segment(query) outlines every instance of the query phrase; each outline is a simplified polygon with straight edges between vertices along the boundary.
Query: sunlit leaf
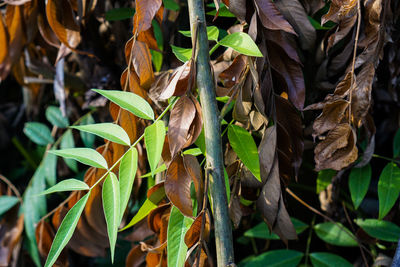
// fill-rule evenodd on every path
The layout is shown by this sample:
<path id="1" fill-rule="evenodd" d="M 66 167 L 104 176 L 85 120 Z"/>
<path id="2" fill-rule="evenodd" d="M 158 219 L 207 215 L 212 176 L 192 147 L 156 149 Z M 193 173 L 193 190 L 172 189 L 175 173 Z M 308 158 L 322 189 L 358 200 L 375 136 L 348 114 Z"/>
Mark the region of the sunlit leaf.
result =
<path id="1" fill-rule="evenodd" d="M 323 252 L 314 252 L 316 253 L 311 253 L 310 256 L 311 262 L 314 267 L 335 267 L 339 266 L 344 267 L 352 267 L 353 265 L 343 258 L 337 255 L 329 253 Z"/>
<path id="2" fill-rule="evenodd" d="M 52 153 L 59 156 L 66 158 L 70 158 L 78 161 L 84 164 L 98 168 L 100 168 L 107 169 L 108 167 L 107 163 L 103 156 L 95 150 L 87 148 L 71 148 L 73 149 L 53 150 L 49 151 L 49 153 Z"/>
<path id="3" fill-rule="evenodd" d="M 232 18 L 236 17 L 235 15 L 230 12 L 226 6 L 221 4 L 221 5 L 218 11 L 218 17 L 225 17 Z M 208 15 L 216 16 L 217 12 L 216 10 L 213 10 L 206 13 Z"/>
<path id="4" fill-rule="evenodd" d="M 60 182 L 41 193 L 40 195 L 44 195 L 49 194 L 56 192 L 72 191 L 79 190 L 89 190 L 89 186 L 86 183 L 76 179 L 67 179 Z"/>
<path id="5" fill-rule="evenodd" d="M 63 116 L 61 112 L 60 108 L 59 108 L 55 106 L 50 106 L 46 109 L 46 113 L 45 113 L 47 120 L 53 124 L 53 125 L 58 127 L 61 128 L 65 128 L 69 126 L 69 122 L 68 118 Z"/>
<path id="6" fill-rule="evenodd" d="M 47 267 L 53 266 L 61 252 L 71 238 L 84 208 L 90 194 L 90 190 L 86 195 L 81 198 L 68 212 L 64 218 L 55 236 L 47 258 L 45 265 Z"/>
<path id="7" fill-rule="evenodd" d="M 228 125 L 228 138 L 231 145 L 233 149 L 243 163 L 259 181 L 261 181 L 260 172 L 260 166 L 258 152 L 257 147 L 253 138 L 250 133 L 241 127 L 236 125 Z"/>
<path id="8" fill-rule="evenodd" d="M 154 175 L 154 173 L 160 160 L 163 148 L 165 138 L 166 134 L 164 122 L 160 120 L 145 128 L 144 137 L 146 148 L 148 160 L 152 174 Z"/>
<path id="9" fill-rule="evenodd" d="M 321 223 L 314 226 L 314 229 L 319 238 L 330 244 L 338 246 L 357 246 L 356 238 L 349 230 L 342 225 L 341 225 L 344 229 L 348 230 L 346 231 L 341 228 L 336 224 L 331 222 L 324 222 L 326 223 Z"/>
<path id="10" fill-rule="evenodd" d="M 45 145 L 50 144 L 54 142 L 54 140 L 51 134 L 50 130 L 45 124 L 37 122 L 27 122 L 25 125 L 24 130 L 23 130 L 26 136 L 35 143 L 39 145 Z"/>
<path id="11" fill-rule="evenodd" d="M 167 236 L 168 243 L 167 244 L 167 252 L 168 250 L 167 258 L 168 266 L 175 266 L 179 267 L 184 266 L 185 261 L 188 247 L 185 243 L 185 237 L 186 233 L 190 227 L 194 220 L 185 216 L 179 211 L 179 209 L 174 206 L 171 209 L 170 217 L 168 225 Z"/>
<path id="12" fill-rule="evenodd" d="M 135 12 L 136 11 L 132 8 L 126 7 L 120 7 L 122 8 L 118 8 L 112 9 L 106 12 L 105 17 L 106 20 L 111 21 L 122 20 L 130 18 L 134 16 Z"/>
<path id="13" fill-rule="evenodd" d="M 190 60 L 192 53 L 192 49 L 190 48 L 183 48 L 172 45 L 171 46 L 172 51 L 179 60 L 185 63 L 186 62 Z"/>
<path id="14" fill-rule="evenodd" d="M 138 153 L 135 147 L 132 147 L 122 158 L 120 164 L 119 171 L 119 175 L 120 207 L 119 222 L 121 222 L 126 208 L 129 201 L 132 189 L 136 174 L 138 161 Z"/>
<path id="15" fill-rule="evenodd" d="M 202 152 L 200 148 L 191 148 L 193 149 L 188 149 L 183 152 L 184 155 L 190 155 L 197 156 L 202 154 Z"/>
<path id="16" fill-rule="evenodd" d="M 107 226 L 107 230 L 110 243 L 111 258 L 112 264 L 114 261 L 114 254 L 117 237 L 119 224 L 120 224 L 120 189 L 119 182 L 116 176 L 113 172 L 110 172 L 103 184 L 102 192 L 103 208 L 105 216 Z"/>
<path id="17" fill-rule="evenodd" d="M 356 219 L 355 221 L 357 225 L 359 225 L 366 233 L 372 237 L 385 241 L 392 242 L 398 242 L 398 241 L 400 237 L 400 227 L 395 224 L 388 221 L 372 219 L 366 219 L 364 220 L 360 219 Z"/>
<path id="18" fill-rule="evenodd" d="M 129 111 L 138 117 L 150 120 L 154 120 L 154 113 L 152 108 L 148 102 L 141 97 L 131 92 L 127 92 L 114 90 L 109 90 L 91 89 L 94 91 L 102 95 L 107 98 L 111 101 L 120 106 L 120 107 Z"/>
<path id="19" fill-rule="evenodd" d="M 282 266 L 298 266 L 298 265 L 303 257 L 303 253 L 298 251 L 290 250 L 285 250 L 274 250 L 263 253 L 257 256 L 251 256 L 241 261 L 238 265 L 238 267 L 258 267 L 271 266 L 275 267 Z"/>
<path id="20" fill-rule="evenodd" d="M 349 188 L 352 200 L 355 208 L 357 209 L 361 203 L 365 196 L 368 190 L 371 178 L 371 167 L 369 164 L 361 168 L 352 168 L 352 169 L 349 176 Z"/>
<path id="21" fill-rule="evenodd" d="M 9 196 L 3 195 L 5 196 L 0 196 L 0 216 L 2 215 L 14 206 L 19 202 L 19 199 L 17 197 L 13 196 Z"/>
<path id="22" fill-rule="evenodd" d="M 213 26 L 209 26 L 208 28 L 207 26 L 207 35 L 209 40 L 217 41 L 218 39 L 219 33 L 219 29 L 217 27 Z M 181 34 L 187 37 L 191 37 L 191 31 L 179 31 Z"/>
<path id="23" fill-rule="evenodd" d="M 399 196 L 400 190 L 400 168 L 395 165 L 392 161 L 386 165 L 381 174 L 379 178 L 378 187 L 379 211 L 379 219 L 383 219 L 386 214 L 390 211 Z"/>
<path id="24" fill-rule="evenodd" d="M 163 3 L 165 8 L 173 11 L 177 11 L 180 10 L 180 6 L 173 0 L 163 0 Z"/>
<path id="25" fill-rule="evenodd" d="M 154 174 L 150 173 L 152 172 L 143 175 L 139 177 L 141 178 L 145 178 L 153 176 L 166 170 L 167 168 L 165 164 L 163 164 L 159 166 L 154 172 Z"/>
<path id="26" fill-rule="evenodd" d="M 218 42 L 220 43 L 218 44 L 225 46 L 225 47 L 229 47 L 244 55 L 251 56 L 259 57 L 263 57 L 263 56 L 257 45 L 254 42 L 248 34 L 241 32 L 236 32 L 226 36 Z"/>
<path id="27" fill-rule="evenodd" d="M 99 123 L 95 124 L 76 126 L 71 126 L 71 128 L 78 129 L 78 130 L 94 134 L 116 143 L 128 146 L 130 145 L 130 140 L 128 135 L 121 126 L 118 125 L 113 123 Z"/>

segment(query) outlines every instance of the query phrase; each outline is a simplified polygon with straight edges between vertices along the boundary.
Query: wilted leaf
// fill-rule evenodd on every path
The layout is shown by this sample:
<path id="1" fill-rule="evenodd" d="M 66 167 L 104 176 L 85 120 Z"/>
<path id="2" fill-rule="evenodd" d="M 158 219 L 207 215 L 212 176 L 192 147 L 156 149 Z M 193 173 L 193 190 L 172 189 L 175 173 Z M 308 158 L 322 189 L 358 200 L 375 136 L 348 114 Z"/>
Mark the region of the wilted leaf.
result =
<path id="1" fill-rule="evenodd" d="M 134 181 L 136 176 L 138 161 L 138 153 L 136 148 L 132 147 L 122 158 L 120 163 L 119 170 L 119 183 L 120 189 L 119 187 L 120 195 L 120 215 L 119 222 L 121 222 L 126 208 L 128 204 L 130 197 Z"/>
<path id="2" fill-rule="evenodd" d="M 113 172 L 110 172 L 105 180 L 103 184 L 102 192 L 102 196 L 104 213 L 107 225 L 107 232 L 109 237 L 111 254 L 111 262 L 114 263 L 114 252 L 117 239 L 118 228 L 120 223 L 120 186 L 118 180 L 116 176 Z"/>
<path id="3" fill-rule="evenodd" d="M 40 195 L 50 194 L 56 192 L 72 191 L 79 190 L 89 190 L 89 186 L 86 183 L 76 179 L 67 179 L 60 182 L 48 189 L 41 193 Z"/>
<path id="4" fill-rule="evenodd" d="M 45 265 L 47 267 L 53 266 L 61 252 L 71 238 L 75 229 L 81 214 L 85 206 L 91 192 L 89 192 L 76 203 L 68 212 L 64 218 L 58 230 L 54 239 L 47 259 Z"/>
<path id="5" fill-rule="evenodd" d="M 272 30 L 282 30 L 296 35 L 296 34 L 292 27 L 286 20 L 279 11 L 272 0 L 255 0 L 255 6 L 260 19 L 264 27 L 269 29 Z"/>
<path id="6" fill-rule="evenodd" d="M 77 24 L 74 17 L 74 12 L 71 5 L 69 1 L 57 0 L 48 0 L 46 6 L 46 13 L 49 24 L 52 29 L 60 41 L 67 47 L 71 49 L 75 49 L 79 44 L 81 39 L 80 34 L 80 28 Z"/>
<path id="7" fill-rule="evenodd" d="M 185 240 L 185 236 L 188 230 L 193 222 L 193 219 L 187 217 L 182 214 L 179 209 L 174 206 L 172 206 L 168 225 L 167 244 L 167 250 L 168 252 L 167 257 L 168 265 L 171 266 L 183 267 L 185 262 L 188 247 L 186 245 L 184 241 Z"/>
<path id="8" fill-rule="evenodd" d="M 1 12 L 0 17 L 0 45 L 1 43 L 0 52 L 0 64 L 3 63 L 7 56 L 8 52 L 8 44 L 9 46 L 8 40 L 8 36 L 6 26 L 3 19 L 3 15 Z"/>
<path id="9" fill-rule="evenodd" d="M 199 208 L 200 207 L 202 206 L 203 195 L 204 189 L 204 183 L 202 178 L 202 174 L 200 165 L 197 160 L 195 156 L 186 154 L 184 152 L 183 159 L 184 166 L 187 172 L 191 177 L 196 191 L 196 195 Z"/>
<path id="10" fill-rule="evenodd" d="M 394 205 L 399 196 L 400 190 L 400 169 L 395 163 L 391 162 L 386 165 L 381 174 L 379 178 L 378 187 L 379 212 L 379 219 L 383 219 L 386 215 L 391 209 Z"/>
<path id="11" fill-rule="evenodd" d="M 132 47 L 133 38 L 132 41 L 128 42 L 125 49 L 127 55 L 129 55 L 127 60 L 129 63 L 129 57 L 133 56 L 132 57 L 132 63 L 133 67 L 139 78 L 140 82 L 140 86 L 147 89 L 154 81 L 154 74 L 152 65 L 151 56 L 149 48 L 147 44 L 136 39 Z"/>
<path id="12" fill-rule="evenodd" d="M 244 71 L 248 65 L 248 61 L 246 56 L 240 55 L 238 56 L 237 56 L 229 67 L 220 73 L 218 77 L 221 79 L 224 84 L 225 87 L 230 88 L 234 85 L 239 83 Z"/>
<path id="13" fill-rule="evenodd" d="M 49 153 L 51 153 L 61 157 L 74 159 L 80 162 L 94 167 L 99 168 L 107 169 L 108 167 L 107 163 L 103 156 L 95 150 L 87 148 L 70 148 L 72 149 L 54 150 L 50 150 Z"/>
<path id="14" fill-rule="evenodd" d="M 157 12 L 160 8 L 162 3 L 162 0 L 139 0 L 135 2 L 135 8 L 136 12 L 134 16 L 134 33 L 136 30 L 138 34 L 139 33 L 148 29 L 151 27 L 151 23 Z"/>
<path id="15" fill-rule="evenodd" d="M 353 203 L 355 208 L 358 209 L 368 190 L 370 183 L 372 170 L 371 172 L 371 167 L 369 164 L 361 168 L 352 168 L 352 169 L 349 176 L 349 189 Z"/>
<path id="16" fill-rule="evenodd" d="M 165 178 L 165 192 L 167 196 L 174 206 L 176 206 L 185 216 L 192 217 L 192 202 L 190 194 L 190 188 L 192 180 L 186 169 L 184 165 L 182 156 L 177 154 L 170 164 L 167 171 Z"/>
<path id="17" fill-rule="evenodd" d="M 122 108 L 127 110 L 137 116 L 144 119 L 153 120 L 154 118 L 154 113 L 152 108 L 148 102 L 138 95 L 131 92 L 127 92 L 114 90 L 109 90 L 91 89 L 94 91 L 102 95 Z"/>
<path id="18" fill-rule="evenodd" d="M 204 220 L 203 240 L 207 240 L 209 236 L 210 232 L 210 217 L 208 213 L 209 212 L 206 212 L 202 211 L 196 218 L 190 227 L 185 236 L 185 244 L 190 248 L 197 243 L 200 237 L 201 227 L 203 219 L 203 216 L 206 216 Z"/>
<path id="19" fill-rule="evenodd" d="M 313 137 L 319 136 L 326 132 L 331 130 L 335 128 L 343 119 L 345 115 L 345 111 L 346 111 L 349 105 L 348 101 L 341 99 L 339 99 L 336 101 L 324 104 L 323 110 L 319 117 L 316 118 L 313 124 Z"/>
<path id="20" fill-rule="evenodd" d="M 364 220 L 360 219 L 356 219 L 355 221 L 357 225 L 359 225 L 366 233 L 372 237 L 385 241 L 392 242 L 398 242 L 398 241 L 400 237 L 400 227 L 395 224 L 388 221 L 379 220 L 373 219 L 366 219 Z"/>
<path id="21" fill-rule="evenodd" d="M 168 139 L 170 140 L 169 144 L 172 157 L 185 147 L 189 137 L 189 131 L 196 114 L 196 108 L 194 104 L 190 98 L 186 96 L 182 96 L 177 102 L 171 111 L 169 123 L 168 127 Z"/>
<path id="22" fill-rule="evenodd" d="M 174 70 L 169 81 L 168 80 L 167 86 L 163 89 L 158 98 L 161 99 L 168 99 L 172 96 L 182 96 L 189 88 L 188 82 L 191 76 L 194 78 L 193 75 L 194 61 L 190 60 L 186 62 L 181 66 Z M 192 79 L 192 83 L 193 81 L 195 79 Z"/>
<path id="23" fill-rule="evenodd" d="M 54 142 L 54 140 L 48 127 L 44 124 L 36 122 L 27 122 L 25 125 L 24 130 L 25 136 L 26 134 L 29 138 L 31 140 L 35 143 L 39 145 L 45 145 L 50 144 Z"/>
<path id="24" fill-rule="evenodd" d="M 98 124 L 93 124 L 77 126 L 72 126 L 69 128 L 73 128 L 82 131 L 94 134 L 111 141 L 120 144 L 128 146 L 130 145 L 130 141 L 129 137 L 122 127 L 121 129 L 119 125 L 112 123 L 96 123 Z"/>

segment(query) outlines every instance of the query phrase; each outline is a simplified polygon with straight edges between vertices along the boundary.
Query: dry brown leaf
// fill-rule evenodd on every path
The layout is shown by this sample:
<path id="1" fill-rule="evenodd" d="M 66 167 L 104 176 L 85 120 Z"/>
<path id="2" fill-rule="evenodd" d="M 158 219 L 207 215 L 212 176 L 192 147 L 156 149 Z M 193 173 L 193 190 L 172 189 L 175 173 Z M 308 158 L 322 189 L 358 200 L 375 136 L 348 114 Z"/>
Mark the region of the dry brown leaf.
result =
<path id="1" fill-rule="evenodd" d="M 79 45 L 81 39 L 80 34 L 80 28 L 75 19 L 74 14 L 70 1 L 58 0 L 48 0 L 46 6 L 46 13 L 48 22 L 51 28 L 61 42 L 67 47 L 73 50 Z"/>
<path id="2" fill-rule="evenodd" d="M 165 191 L 167 196 L 174 206 L 176 206 L 185 216 L 192 217 L 193 215 L 193 210 L 191 198 L 190 193 L 190 188 L 192 181 L 191 177 L 187 171 L 184 165 L 182 156 L 177 154 L 172 161 L 169 166 L 165 178 Z"/>
<path id="3" fill-rule="evenodd" d="M 8 37 L 8 33 L 4 22 L 3 15 L 0 11 L 0 64 L 3 63 L 7 56 L 8 52 L 8 47 L 9 43 Z"/>
<path id="4" fill-rule="evenodd" d="M 340 170 L 348 166 L 356 160 L 358 155 L 358 150 L 356 146 L 356 136 L 354 131 L 348 123 L 344 123 L 337 126 L 337 127 L 329 132 L 328 133 L 325 139 L 316 146 L 314 151 L 315 155 L 316 169 L 318 171 L 323 169 L 327 169 Z"/>
<path id="5" fill-rule="evenodd" d="M 203 240 L 207 240 L 209 236 L 210 232 L 210 215 L 206 212 L 202 211 L 196 218 L 189 229 L 186 233 L 185 238 L 185 244 L 190 248 L 198 242 L 200 237 L 201 226 L 203 219 L 204 214 L 206 215 L 205 219 L 205 223 L 203 233 Z"/>
<path id="6" fill-rule="evenodd" d="M 129 58 L 132 57 L 132 65 L 139 78 L 140 82 L 140 86 L 145 89 L 149 89 L 155 78 L 154 75 L 152 64 L 150 51 L 148 45 L 145 43 L 132 38 L 126 43 L 125 50 L 125 54 L 127 63 L 129 63 Z"/>
<path id="7" fill-rule="evenodd" d="M 131 249 L 126 258 L 126 267 L 139 267 L 143 265 L 145 261 L 145 259 L 146 253 L 141 250 L 141 245 L 136 245 Z"/>
<path id="8" fill-rule="evenodd" d="M 244 0 L 225 0 L 227 1 L 223 1 L 229 9 L 229 11 L 233 13 L 237 18 L 240 21 L 245 21 L 246 17 L 246 1 Z"/>
<path id="9" fill-rule="evenodd" d="M 153 28 L 154 27 L 150 27 L 148 30 L 140 32 L 138 35 L 137 40 L 147 44 L 149 48 L 158 51 L 160 51 L 158 47 L 158 45 L 154 35 Z"/>
<path id="10" fill-rule="evenodd" d="M 184 148 L 189 138 L 189 131 L 194 120 L 196 115 L 196 108 L 192 100 L 187 96 L 182 96 L 177 102 L 171 111 L 168 131 L 169 147 L 170 145 L 171 156 L 174 157 L 180 150 Z"/>
<path id="11" fill-rule="evenodd" d="M 188 88 L 188 81 L 192 71 L 193 71 L 193 61 L 189 60 L 179 67 L 175 69 L 170 78 L 167 84 L 167 86 L 163 90 L 158 97 L 158 98 L 163 100 L 168 99 L 173 95 L 177 96 L 181 96 L 185 93 Z"/>
<path id="12" fill-rule="evenodd" d="M 324 105 L 322 113 L 316 118 L 313 124 L 313 137 L 319 136 L 326 132 L 331 130 L 335 128 L 345 117 L 345 112 L 349 105 L 348 101 L 341 99 L 337 99 L 339 100 L 333 102 L 329 102 Z"/>
<path id="13" fill-rule="evenodd" d="M 18 214 L 18 207 L 14 207 L 5 214 L 4 215 L 0 223 L 1 227 L 0 236 L 0 266 L 16 266 L 18 258 L 14 258 L 19 255 L 18 251 L 21 246 L 21 240 L 22 234 L 24 227 L 24 216 Z"/>
<path id="14" fill-rule="evenodd" d="M 282 30 L 292 34 L 297 35 L 292 27 L 279 11 L 272 0 L 255 0 L 254 3 L 261 22 L 265 28 L 272 30 Z"/>
<path id="15" fill-rule="evenodd" d="M 138 0 L 136 1 L 135 2 L 135 9 L 136 11 L 133 19 L 134 21 L 134 32 L 141 33 L 139 32 L 145 31 L 151 27 L 151 24 L 154 17 L 155 17 L 161 6 L 162 2 L 161 0 Z"/>
<path id="16" fill-rule="evenodd" d="M 271 170 L 273 166 L 275 159 L 275 152 L 277 148 L 277 136 L 276 125 L 267 128 L 264 133 L 261 141 L 258 147 L 259 156 L 260 164 L 261 177 L 264 184 L 266 182 L 269 176 Z"/>
<path id="17" fill-rule="evenodd" d="M 183 155 L 183 160 L 184 166 L 187 172 L 190 176 L 191 177 L 195 187 L 197 200 L 198 204 L 198 207 L 202 207 L 203 196 L 204 188 L 201 168 L 196 157 L 192 155 Z"/>
<path id="18" fill-rule="evenodd" d="M 225 87 L 230 88 L 236 84 L 238 84 L 248 64 L 247 56 L 242 55 L 238 55 L 234 60 L 230 66 L 219 74 L 219 76 L 218 76 L 224 85 Z"/>

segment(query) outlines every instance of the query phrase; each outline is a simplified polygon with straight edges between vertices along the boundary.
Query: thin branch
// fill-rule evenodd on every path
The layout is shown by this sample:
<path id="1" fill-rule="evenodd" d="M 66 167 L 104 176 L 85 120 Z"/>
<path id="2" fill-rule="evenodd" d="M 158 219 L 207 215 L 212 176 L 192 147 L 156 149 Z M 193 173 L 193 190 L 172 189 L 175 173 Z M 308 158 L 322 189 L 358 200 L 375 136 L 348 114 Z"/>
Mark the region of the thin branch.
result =
<path id="1" fill-rule="evenodd" d="M 6 177 L 1 174 L 0 175 L 0 180 L 1 180 L 9 186 L 12 191 L 13 191 L 15 195 L 19 200 L 21 203 L 22 201 L 22 199 L 20 194 L 18 190 Z"/>

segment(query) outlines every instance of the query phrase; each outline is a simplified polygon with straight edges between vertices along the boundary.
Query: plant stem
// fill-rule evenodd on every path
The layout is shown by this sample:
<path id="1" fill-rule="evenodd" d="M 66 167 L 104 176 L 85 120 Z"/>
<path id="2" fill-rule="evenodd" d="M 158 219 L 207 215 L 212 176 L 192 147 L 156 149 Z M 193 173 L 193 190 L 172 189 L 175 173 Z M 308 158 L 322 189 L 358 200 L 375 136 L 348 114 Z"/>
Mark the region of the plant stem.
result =
<path id="1" fill-rule="evenodd" d="M 196 68 L 197 86 L 199 91 L 202 108 L 205 138 L 207 167 L 210 172 L 210 177 L 209 186 L 213 204 L 215 230 L 215 234 L 217 261 L 218 267 L 227 266 L 234 263 L 234 259 L 231 224 L 229 216 L 223 169 L 223 159 L 221 135 L 221 131 L 219 121 L 219 113 L 216 102 L 215 87 L 213 76 L 211 72 L 206 25 L 203 0 L 188 0 L 189 12 L 192 36 L 193 47 L 196 47 L 195 55 L 197 56 L 196 61 Z M 197 32 L 197 37 L 194 33 Z"/>

